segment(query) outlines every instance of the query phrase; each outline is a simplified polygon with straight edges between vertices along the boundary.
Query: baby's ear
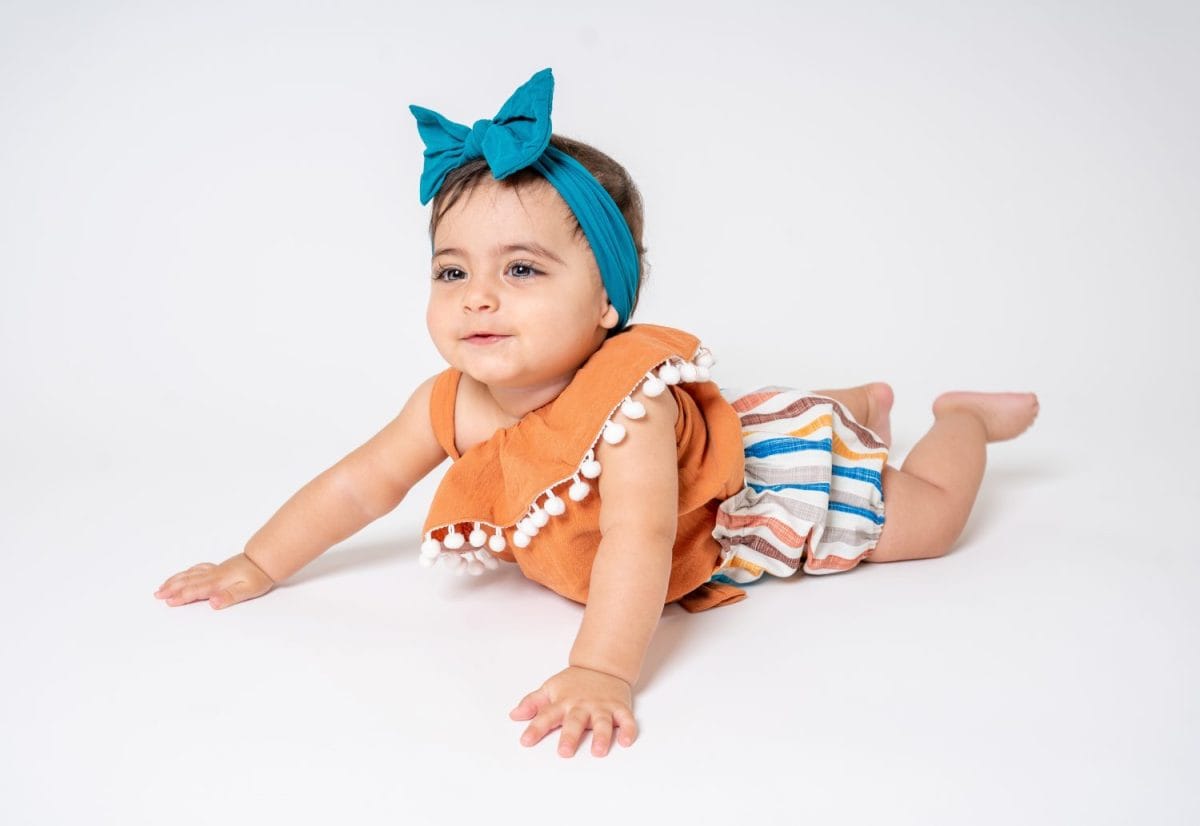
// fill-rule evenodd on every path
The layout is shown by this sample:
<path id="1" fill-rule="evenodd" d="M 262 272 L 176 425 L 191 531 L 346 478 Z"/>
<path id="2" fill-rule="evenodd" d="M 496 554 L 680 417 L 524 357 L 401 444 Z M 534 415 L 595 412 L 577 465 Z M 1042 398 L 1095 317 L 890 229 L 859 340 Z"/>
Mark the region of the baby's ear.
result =
<path id="1" fill-rule="evenodd" d="M 614 306 L 610 302 L 606 311 L 601 320 L 601 326 L 606 329 L 613 329 L 617 324 L 619 320 L 619 315 Z"/>

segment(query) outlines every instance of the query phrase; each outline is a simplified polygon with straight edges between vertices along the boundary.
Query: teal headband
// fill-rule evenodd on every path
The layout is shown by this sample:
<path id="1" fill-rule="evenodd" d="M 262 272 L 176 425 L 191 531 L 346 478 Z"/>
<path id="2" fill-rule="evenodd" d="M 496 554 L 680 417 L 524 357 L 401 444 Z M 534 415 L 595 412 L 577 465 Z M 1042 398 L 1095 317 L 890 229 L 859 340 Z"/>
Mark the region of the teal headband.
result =
<path id="1" fill-rule="evenodd" d="M 510 96 L 493 120 L 479 119 L 471 128 L 450 121 L 434 111 L 414 105 L 409 107 L 417 121 L 418 131 L 425 145 L 424 166 L 420 181 L 420 203 L 427 204 L 439 191 L 447 174 L 470 160 L 484 156 L 497 181 L 527 166 L 540 174 L 554 187 L 575 215 L 597 261 L 603 285 L 620 318 L 614 332 L 626 326 L 638 285 L 638 260 L 635 242 L 620 209 L 597 179 L 573 157 L 549 145 L 552 132 L 550 116 L 554 81 L 550 68 L 538 72 Z"/>

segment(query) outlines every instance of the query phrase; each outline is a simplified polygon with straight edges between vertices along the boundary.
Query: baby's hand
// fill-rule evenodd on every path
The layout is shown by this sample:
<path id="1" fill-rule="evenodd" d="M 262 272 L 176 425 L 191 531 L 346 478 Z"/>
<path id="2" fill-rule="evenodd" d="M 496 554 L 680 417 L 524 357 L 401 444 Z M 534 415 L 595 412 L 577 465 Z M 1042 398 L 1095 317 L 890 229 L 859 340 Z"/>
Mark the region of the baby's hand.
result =
<path id="1" fill-rule="evenodd" d="M 213 609 L 218 609 L 265 594 L 274 587 L 275 583 L 265 572 L 243 554 L 239 554 L 217 565 L 210 563 L 201 563 L 171 577 L 153 594 L 172 606 L 187 604 L 199 600 L 207 600 Z"/>
<path id="2" fill-rule="evenodd" d="M 625 747 L 632 745 L 638 733 L 632 710 L 632 692 L 629 682 L 603 672 L 573 665 L 551 677 L 537 690 L 527 695 L 509 715 L 515 720 L 533 719 L 521 738 L 522 745 L 533 746 L 557 726 L 562 726 L 558 749 L 560 756 L 574 757 L 584 731 L 589 728 L 593 731 L 591 748 L 593 756 L 606 756 L 611 745 L 614 723 L 618 728 L 618 742 Z"/>

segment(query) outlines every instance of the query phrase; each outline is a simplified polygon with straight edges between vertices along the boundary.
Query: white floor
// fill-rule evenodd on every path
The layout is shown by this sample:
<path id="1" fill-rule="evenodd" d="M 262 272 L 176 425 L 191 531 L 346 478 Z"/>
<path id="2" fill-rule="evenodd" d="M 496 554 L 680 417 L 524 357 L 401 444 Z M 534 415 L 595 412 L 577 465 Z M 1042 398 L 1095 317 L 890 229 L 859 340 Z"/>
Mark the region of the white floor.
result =
<path id="1" fill-rule="evenodd" d="M 0 330 L 3 673 L 0 823 L 608 823 L 642 818 L 697 823 L 1197 823 L 1200 556 L 1196 540 L 1197 370 L 1198 172 L 1195 101 L 1197 19 L 1182 6 L 1110 8 L 1098 18 L 1065 9 L 930 11 L 925 25 L 875 9 L 833 20 L 791 6 L 744 11 L 769 48 L 753 49 L 736 17 L 705 18 L 673 48 L 729 46 L 748 66 L 662 68 L 642 41 L 621 42 L 616 24 L 579 19 L 563 25 L 564 45 L 488 67 L 483 48 L 514 24 L 478 9 L 454 71 L 430 72 L 441 52 L 398 11 L 368 4 L 291 18 L 263 3 L 211 13 L 23 3 L 0 11 Z M 815 389 L 884 378 L 896 388 L 894 465 L 929 425 L 932 394 L 955 387 L 1038 391 L 1043 413 L 1022 439 L 991 446 L 984 488 L 958 548 L 947 557 L 753 585 L 745 602 L 701 614 L 666 609 L 635 700 L 641 739 L 603 759 L 557 756 L 557 735 L 524 749 L 507 711 L 563 665 L 583 609 L 504 570 L 473 579 L 417 566 L 418 534 L 438 473 L 398 508 L 264 597 L 217 613 L 203 604 L 168 609 L 151 594 L 171 572 L 231 555 L 293 491 L 393 417 L 416 381 L 443 367 L 423 332 L 425 212 L 415 204 L 421 153 L 405 105 L 419 101 L 461 121 L 490 116 L 510 90 L 544 64 L 556 68 L 564 132 L 618 148 L 643 185 L 655 268 L 636 319 L 690 328 L 715 350 L 720 384 L 783 383 Z M 702 122 L 706 95 L 743 87 L 765 119 L 804 145 L 772 171 L 748 156 L 748 178 L 696 185 L 686 165 L 741 140 L 728 123 L 676 145 L 656 131 L 634 141 L 588 108 L 618 87 L 644 119 Z M 812 38 L 788 53 L 773 39 L 783 23 Z M 839 304 L 848 284 L 871 298 L 857 317 Z M 797 88 L 802 116 L 762 109 Z M 863 64 L 830 57 L 863 44 L 879 46 Z M 638 72 L 672 84 L 669 97 L 636 86 Z"/>

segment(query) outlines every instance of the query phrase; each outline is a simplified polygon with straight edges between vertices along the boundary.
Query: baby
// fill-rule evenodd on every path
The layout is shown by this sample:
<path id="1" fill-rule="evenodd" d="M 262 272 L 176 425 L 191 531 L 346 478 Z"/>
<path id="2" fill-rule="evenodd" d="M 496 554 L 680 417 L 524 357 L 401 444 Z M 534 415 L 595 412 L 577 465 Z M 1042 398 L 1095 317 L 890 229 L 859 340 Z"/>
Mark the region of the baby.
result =
<path id="1" fill-rule="evenodd" d="M 645 652 L 666 602 L 694 611 L 732 604 L 746 595 L 739 587 L 764 576 L 844 571 L 863 561 L 881 562 L 941 556 L 956 542 L 972 507 L 985 469 L 986 443 L 1014 438 L 1030 426 L 1039 410 L 1034 393 L 945 392 L 933 402 L 934 424 L 897 469 L 886 463 L 892 390 L 887 384 L 808 392 L 773 386 L 735 393 L 708 380 L 713 355 L 688 332 L 655 325 L 629 325 L 643 275 L 641 196 L 623 168 L 602 152 L 551 133 L 552 74 L 546 68 L 517 90 L 494 118 L 468 128 L 421 107 L 411 107 L 426 147 L 420 198 L 431 207 L 432 278 L 426 326 L 449 367 L 418 386 L 393 422 L 300 490 L 248 541 L 245 551 L 218 565 L 204 562 L 167 579 L 154 595 L 173 606 L 205 599 L 215 610 L 262 595 L 331 547 L 395 508 L 414 485 L 449 457 L 453 460 L 435 495 L 425 523 L 420 562 L 475 574 L 514 561 L 526 576 L 586 606 L 567 666 L 520 700 L 509 716 L 528 722 L 520 741 L 529 747 L 560 726 L 559 755 L 573 756 L 586 730 L 591 730 L 593 755 L 606 756 L 614 740 L 629 747 L 638 735 L 632 700 Z"/>

